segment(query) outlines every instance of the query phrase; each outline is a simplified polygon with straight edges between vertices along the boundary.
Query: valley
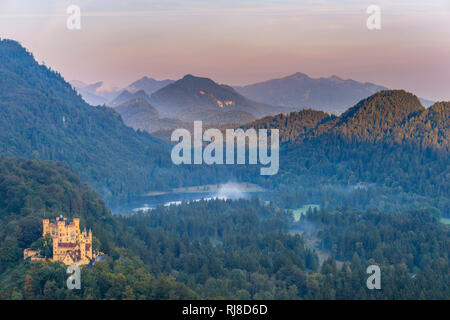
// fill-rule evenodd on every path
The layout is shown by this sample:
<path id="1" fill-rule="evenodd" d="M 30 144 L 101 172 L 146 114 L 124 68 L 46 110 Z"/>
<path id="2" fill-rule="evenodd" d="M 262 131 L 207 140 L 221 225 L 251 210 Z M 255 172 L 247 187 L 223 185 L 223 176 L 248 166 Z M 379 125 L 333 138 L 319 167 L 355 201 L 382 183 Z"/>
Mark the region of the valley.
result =
<path id="1" fill-rule="evenodd" d="M 406 90 L 391 90 L 369 83 L 357 83 L 337 77 L 314 79 L 299 73 L 278 81 L 237 88 L 217 83 L 209 78 L 187 75 L 178 80 L 156 80 L 146 76 L 122 89 L 108 88 L 101 82 L 90 85 L 77 81 L 70 84 L 57 72 L 36 61 L 32 53 L 14 40 L 0 40 L 0 299 L 355 299 L 448 299 L 450 188 L 448 181 L 450 173 L 450 102 L 441 101 L 425 107 L 422 99 Z M 246 163 L 233 165 L 175 164 L 171 158 L 172 145 L 165 137 L 178 127 L 192 130 L 194 120 L 203 120 L 208 128 L 228 129 L 278 129 L 280 134 L 279 169 L 273 176 L 260 175 L 261 164 Z M 83 286 L 79 291 L 69 291 L 64 287 L 65 267 L 49 260 L 31 261 L 23 258 L 23 249 L 46 250 L 41 228 L 42 219 L 53 219 L 59 216 L 80 219 L 80 227 L 92 229 L 92 248 L 105 254 L 105 258 L 82 270 Z M 383 291 L 366 291 L 366 266 L 378 264 L 383 271 Z M 87 100 L 100 102 L 93 107 Z"/>

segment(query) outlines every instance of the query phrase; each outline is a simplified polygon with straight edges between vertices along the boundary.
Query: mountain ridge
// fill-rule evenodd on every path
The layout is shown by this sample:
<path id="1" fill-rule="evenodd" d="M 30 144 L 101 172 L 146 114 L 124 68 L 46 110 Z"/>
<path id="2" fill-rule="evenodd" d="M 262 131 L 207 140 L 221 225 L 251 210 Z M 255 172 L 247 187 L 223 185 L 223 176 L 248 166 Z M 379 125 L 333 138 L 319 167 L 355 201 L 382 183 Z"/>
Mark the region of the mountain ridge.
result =
<path id="1" fill-rule="evenodd" d="M 168 117 L 178 116 L 185 121 L 201 120 L 218 115 L 222 112 L 228 112 L 232 113 L 236 111 L 240 112 L 235 117 L 236 122 L 241 122 L 250 120 L 269 114 L 274 114 L 285 111 L 289 111 L 289 109 L 272 106 L 252 101 L 237 93 L 231 86 L 221 85 L 208 78 L 197 77 L 189 74 L 157 91 L 151 95 L 151 102 L 161 113 Z M 228 118 L 230 121 L 233 115 L 228 114 Z"/>
<path id="2" fill-rule="evenodd" d="M 313 78 L 301 72 L 297 72 L 288 76 L 259 82 L 243 86 L 236 86 L 234 87 L 238 92 L 247 97 L 254 100 L 270 104 L 295 107 L 297 109 L 309 108 L 334 113 L 340 113 L 345 111 L 350 105 L 354 105 L 359 101 L 379 91 L 388 90 L 387 87 L 374 84 L 370 82 L 361 82 L 351 79 L 343 79 L 335 75 L 328 77 Z M 422 103 L 428 106 L 434 102 L 421 98 Z"/>
<path id="3" fill-rule="evenodd" d="M 140 90 L 144 90 L 148 96 L 149 95 L 150 95 L 162 88 L 175 81 L 176 80 L 165 79 L 167 80 L 157 80 L 153 78 L 145 76 L 130 84 L 126 89 L 131 92 L 133 93 Z"/>
<path id="4" fill-rule="evenodd" d="M 418 97 L 404 90 L 385 90 L 376 93 L 367 98 L 362 100 L 339 116 L 334 116 L 321 111 L 306 109 L 286 115 L 269 116 L 244 125 L 243 127 L 248 128 L 252 127 L 269 129 L 274 127 L 280 129 L 280 136 L 283 142 L 293 142 L 298 143 L 307 139 L 312 139 L 326 135 L 339 136 L 351 141 L 360 142 L 387 143 L 411 143 L 424 148 L 430 147 L 450 151 L 450 102 L 438 102 L 428 108 L 423 107 Z"/>
<path id="5" fill-rule="evenodd" d="M 150 98 L 147 93 L 143 90 L 142 89 L 134 92 L 131 92 L 126 89 L 125 89 L 114 99 L 107 104 L 108 106 L 115 107 L 123 104 L 128 102 L 132 100 L 142 100 L 148 102 L 146 103 L 150 103 Z"/>

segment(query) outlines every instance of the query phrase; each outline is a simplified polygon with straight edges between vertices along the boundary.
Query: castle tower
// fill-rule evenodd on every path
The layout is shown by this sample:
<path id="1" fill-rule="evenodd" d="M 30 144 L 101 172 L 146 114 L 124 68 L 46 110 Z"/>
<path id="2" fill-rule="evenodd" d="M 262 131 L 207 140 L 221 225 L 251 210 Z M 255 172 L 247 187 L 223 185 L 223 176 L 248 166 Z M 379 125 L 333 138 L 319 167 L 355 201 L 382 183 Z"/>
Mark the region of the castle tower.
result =
<path id="1" fill-rule="evenodd" d="M 44 237 L 47 233 L 50 233 L 49 225 L 50 223 L 49 219 L 43 219 L 43 233 Z"/>
<path id="2" fill-rule="evenodd" d="M 92 259 L 93 256 L 92 251 L 93 251 L 92 248 L 93 243 L 92 240 L 92 231 L 90 228 L 88 235 L 89 236 L 87 242 L 86 247 L 87 245 L 87 250 L 86 254 L 89 259 Z"/>
<path id="3" fill-rule="evenodd" d="M 53 251 L 53 261 L 58 261 L 59 259 L 58 240 L 57 242 L 55 238 L 53 238 L 53 245 L 52 243 Z"/>
<path id="4" fill-rule="evenodd" d="M 79 233 L 80 222 L 80 218 L 75 218 L 74 217 L 73 222 L 75 226 L 76 230 L 78 230 Z"/>

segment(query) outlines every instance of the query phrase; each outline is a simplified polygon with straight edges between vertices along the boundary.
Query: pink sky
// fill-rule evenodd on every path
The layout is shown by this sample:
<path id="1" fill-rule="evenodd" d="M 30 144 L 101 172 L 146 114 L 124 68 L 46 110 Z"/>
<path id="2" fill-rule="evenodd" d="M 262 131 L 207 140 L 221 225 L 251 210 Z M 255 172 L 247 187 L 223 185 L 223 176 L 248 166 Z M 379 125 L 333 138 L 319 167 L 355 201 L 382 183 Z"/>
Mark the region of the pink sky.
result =
<path id="1" fill-rule="evenodd" d="M 217 1 L 195 0 L 175 1 L 149 0 L 115 1 L 13 0 L 2 0 L 0 4 L 0 37 L 18 40 L 33 53 L 38 60 L 59 71 L 68 80 L 76 79 L 89 83 L 102 80 L 113 86 L 125 86 L 144 75 L 160 79 L 177 79 L 188 73 L 212 78 L 216 81 L 233 85 L 241 85 L 302 72 L 314 77 L 336 75 L 361 81 L 367 81 L 393 88 L 403 88 L 425 98 L 436 100 L 450 100 L 450 1 L 444 0 L 392 0 L 370 1 L 336 0 L 276 1 L 267 0 Z M 379 4 L 382 10 L 382 30 L 371 31 L 366 28 L 366 9 L 369 4 Z M 82 11 L 82 30 L 71 31 L 66 28 L 66 9 L 69 4 L 78 4 Z"/>

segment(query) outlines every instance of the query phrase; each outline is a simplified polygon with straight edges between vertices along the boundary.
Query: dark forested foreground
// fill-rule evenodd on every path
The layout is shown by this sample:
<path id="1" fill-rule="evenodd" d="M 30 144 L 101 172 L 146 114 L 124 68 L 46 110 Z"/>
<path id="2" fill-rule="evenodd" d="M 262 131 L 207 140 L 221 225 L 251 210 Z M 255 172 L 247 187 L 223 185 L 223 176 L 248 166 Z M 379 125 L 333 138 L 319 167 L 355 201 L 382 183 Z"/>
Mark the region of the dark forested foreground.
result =
<path id="1" fill-rule="evenodd" d="M 113 216 L 98 197 L 63 165 L 35 161 L 7 158 L 0 160 L 0 226 L 0 298 L 5 299 L 276 299 L 446 299 L 450 298 L 448 258 L 450 234 L 449 227 L 439 222 L 434 209 L 410 209 L 393 215 L 377 211 L 335 210 L 310 211 L 296 222 L 290 213 L 271 204 L 261 204 L 257 199 L 233 201 L 204 201 L 172 207 L 161 207 L 147 214 L 141 213 L 129 217 Z M 95 236 L 94 246 L 107 254 L 105 259 L 97 262 L 93 268 L 82 267 L 82 290 L 68 290 L 66 286 L 66 267 L 60 263 L 22 261 L 21 251 L 28 247 L 42 247 L 40 218 L 54 217 L 60 214 L 81 216 L 81 225 L 92 227 Z M 366 267 L 375 264 L 381 267 L 381 290 L 369 290 L 366 285 L 367 278 Z M 327 259 L 320 266 L 319 255 L 327 255 Z"/>

